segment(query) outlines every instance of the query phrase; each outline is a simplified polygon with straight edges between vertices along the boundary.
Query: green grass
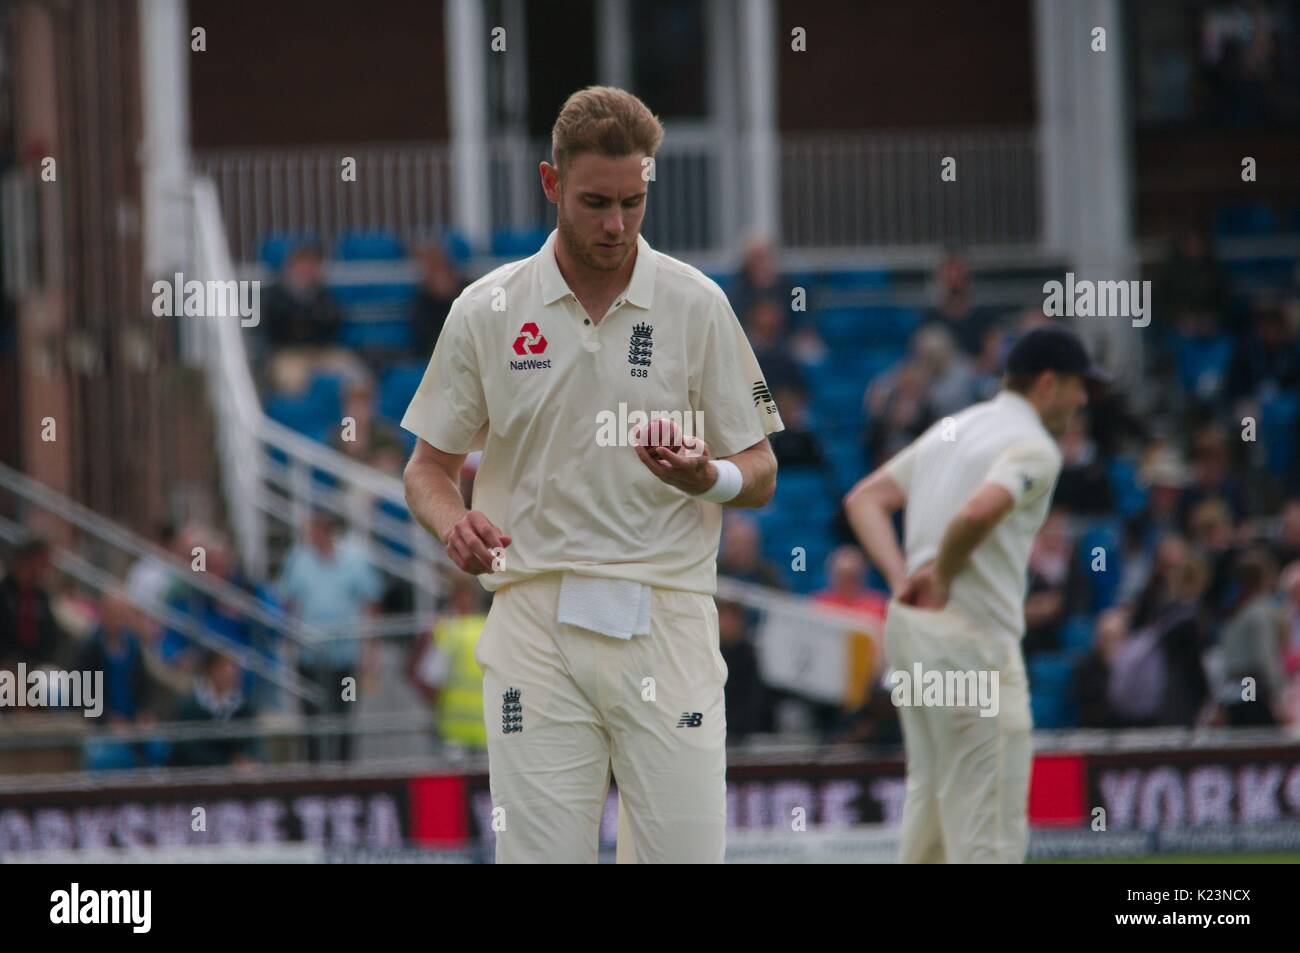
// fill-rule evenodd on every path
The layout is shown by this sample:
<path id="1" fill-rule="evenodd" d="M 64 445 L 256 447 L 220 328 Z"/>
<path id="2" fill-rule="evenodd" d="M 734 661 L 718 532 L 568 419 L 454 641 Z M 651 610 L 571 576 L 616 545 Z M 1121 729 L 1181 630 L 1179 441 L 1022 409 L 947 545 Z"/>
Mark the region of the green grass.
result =
<path id="1" fill-rule="evenodd" d="M 1149 855 L 1127 858 L 1102 858 L 1056 859 L 1033 861 L 1037 863 L 1135 864 L 1300 864 L 1300 853 L 1290 852 L 1253 852 L 1251 853 L 1175 853 L 1159 855 Z"/>

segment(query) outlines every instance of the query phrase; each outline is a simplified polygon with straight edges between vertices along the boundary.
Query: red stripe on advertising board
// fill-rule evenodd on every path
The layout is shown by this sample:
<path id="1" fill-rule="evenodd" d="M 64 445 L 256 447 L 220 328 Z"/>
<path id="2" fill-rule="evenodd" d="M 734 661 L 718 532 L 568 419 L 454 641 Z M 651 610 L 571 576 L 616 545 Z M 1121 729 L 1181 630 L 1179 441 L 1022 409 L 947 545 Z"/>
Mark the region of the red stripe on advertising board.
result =
<path id="1" fill-rule="evenodd" d="M 463 846 L 468 836 L 468 808 L 464 778 L 457 776 L 426 776 L 412 778 L 409 783 L 409 795 L 411 838 L 416 844 L 434 846 Z"/>
<path id="2" fill-rule="evenodd" d="M 1086 821 L 1084 757 L 1078 754 L 1040 755 L 1034 758 L 1031 776 L 1028 811 L 1031 824 L 1042 826 L 1078 826 Z"/>

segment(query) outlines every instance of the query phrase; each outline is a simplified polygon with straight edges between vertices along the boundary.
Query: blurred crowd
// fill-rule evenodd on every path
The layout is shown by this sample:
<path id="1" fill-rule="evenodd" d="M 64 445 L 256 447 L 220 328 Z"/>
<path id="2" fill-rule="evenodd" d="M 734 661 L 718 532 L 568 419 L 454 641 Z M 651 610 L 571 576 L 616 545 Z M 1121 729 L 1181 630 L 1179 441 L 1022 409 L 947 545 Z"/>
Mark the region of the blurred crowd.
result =
<path id="1" fill-rule="evenodd" d="M 1294 292 L 1260 300 L 1239 294 L 1201 232 L 1181 234 L 1154 275 L 1157 290 L 1141 389 L 1108 395 L 1081 414 L 1061 440 L 1065 462 L 1051 510 L 1030 557 L 1024 650 L 1034 692 L 1054 684 L 1053 728 L 1295 724 L 1300 721 L 1300 454 L 1278 454 L 1276 428 L 1266 448 L 1244 437 L 1243 418 L 1260 419 L 1273 401 L 1300 393 L 1299 299 Z M 410 594 L 384 579 L 335 515 L 320 510 L 308 516 L 271 579 L 250 579 L 222 531 L 197 523 L 158 529 L 154 543 L 171 558 L 137 560 L 117 588 L 92 599 L 55 578 L 49 543 L 34 536 L 6 554 L 0 577 L 0 668 L 43 666 L 105 672 L 106 709 L 84 758 L 88 767 L 248 764 L 268 756 L 258 735 L 165 742 L 114 739 L 121 729 L 165 722 L 243 723 L 297 707 L 283 683 L 296 677 L 325 689 L 319 702 L 303 702 L 302 714 L 348 716 L 338 685 L 351 678 L 373 692 L 371 642 L 329 635 L 357 631 L 374 614 L 409 609 Z M 405 438 L 377 413 L 376 382 L 388 361 L 426 362 L 463 280 L 444 251 L 432 247 L 417 254 L 424 278 L 412 315 L 410 353 L 360 355 L 338 343 L 341 310 L 325 283 L 321 251 L 307 244 L 289 254 L 263 308 L 263 346 L 253 351 L 258 377 L 267 395 L 298 395 L 322 369 L 343 379 L 342 408 L 355 427 L 327 438 L 344 454 L 390 472 L 401 471 Z M 1003 358 L 1019 333 L 1049 320 L 1038 306 L 988 307 L 961 255 L 947 254 L 931 277 L 931 300 L 898 360 L 868 382 L 860 395 L 865 423 L 856 438 L 865 475 L 937 421 L 997 392 Z M 830 473 L 827 440 L 813 397 L 826 347 L 818 334 L 816 310 L 791 311 L 792 279 L 779 271 L 772 246 L 752 243 L 727 291 L 760 360 L 787 428 L 772 441 L 783 472 Z M 809 733 L 824 741 L 896 745 L 899 734 L 879 650 L 871 656 L 865 695 L 852 709 L 812 702 L 767 683 L 761 658 L 763 612 L 723 600 L 719 616 L 731 742 L 786 731 Z M 487 599 L 473 580 L 453 580 L 439 626 L 410 644 L 404 675 L 436 713 L 445 741 L 475 751 L 484 745 L 474 649 Z M 889 595 L 839 519 L 814 602 L 882 622 Z M 791 588 L 786 566 L 771 560 L 755 513 L 728 510 L 719 555 L 719 575 L 777 590 Z M 304 754 L 313 760 L 356 756 L 345 731 L 311 737 Z M 1212 355 L 1207 367 L 1186 368 L 1187 355 Z M 0 709 L 0 721 L 43 716 Z M 166 622 L 133 606 L 163 607 Z M 462 480 L 468 500 L 473 461 Z M 205 586 L 187 579 L 201 566 Z"/>

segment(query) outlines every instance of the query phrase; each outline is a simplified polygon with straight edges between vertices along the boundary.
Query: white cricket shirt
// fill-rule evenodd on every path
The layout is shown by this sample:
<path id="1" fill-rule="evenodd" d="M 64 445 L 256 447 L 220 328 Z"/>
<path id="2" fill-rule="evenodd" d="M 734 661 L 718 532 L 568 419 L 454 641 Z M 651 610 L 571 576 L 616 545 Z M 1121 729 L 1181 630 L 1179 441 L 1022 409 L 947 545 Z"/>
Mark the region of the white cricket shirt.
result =
<path id="1" fill-rule="evenodd" d="M 937 556 L 948 523 L 973 492 L 988 480 L 1007 488 L 1015 501 L 1014 506 L 976 549 L 950 586 L 950 603 L 976 623 L 1021 639 L 1024 633 L 1024 603 L 1027 587 L 1026 571 L 1033 540 L 1045 520 L 1062 463 L 1061 451 L 1030 403 L 1014 391 L 1003 391 L 991 400 L 973 406 L 933 426 L 884 465 L 905 495 L 904 542 L 908 573 Z"/>
<path id="2" fill-rule="evenodd" d="M 513 540 L 504 553 L 505 569 L 479 577 L 488 590 L 545 572 L 568 571 L 708 594 L 715 592 L 721 506 L 697 500 L 658 480 L 641 464 L 627 434 L 652 413 L 675 414 L 683 429 L 703 437 L 715 459 L 737 454 L 783 426 L 746 335 L 719 286 L 695 268 L 655 251 L 640 237 L 631 281 L 598 324 L 591 321 L 563 278 L 555 260 L 555 231 L 536 255 L 497 269 L 468 287 L 453 304 L 421 384 L 401 425 L 443 452 L 458 454 L 482 448 L 472 504 Z"/>

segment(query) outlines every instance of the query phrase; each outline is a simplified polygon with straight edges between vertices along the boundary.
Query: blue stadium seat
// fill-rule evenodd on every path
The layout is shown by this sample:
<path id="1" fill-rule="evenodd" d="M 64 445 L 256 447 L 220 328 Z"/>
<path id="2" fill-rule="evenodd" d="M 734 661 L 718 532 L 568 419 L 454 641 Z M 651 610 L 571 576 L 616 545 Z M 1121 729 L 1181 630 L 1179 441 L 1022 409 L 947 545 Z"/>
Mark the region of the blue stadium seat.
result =
<path id="1" fill-rule="evenodd" d="M 1063 625 L 1060 632 L 1061 650 L 1067 653 L 1084 654 L 1091 650 L 1093 643 L 1093 621 L 1091 617 L 1084 615 L 1070 617 Z"/>
<path id="2" fill-rule="evenodd" d="M 1256 258 L 1228 260 L 1224 262 L 1224 268 L 1234 286 L 1239 289 L 1257 292 L 1263 290 L 1285 291 L 1290 289 L 1296 277 L 1296 260 L 1294 256 L 1282 255 Z"/>
<path id="3" fill-rule="evenodd" d="M 911 306 L 871 306 L 867 308 L 866 329 L 869 343 L 872 348 L 878 350 L 895 350 L 901 357 L 920 322 L 920 312 Z"/>
<path id="4" fill-rule="evenodd" d="M 380 381 L 378 410 L 381 416 L 393 422 L 399 422 L 417 389 L 425 371 L 425 364 L 402 364 L 386 369 Z"/>
<path id="5" fill-rule="evenodd" d="M 1247 236 L 1257 236 L 1275 234 L 1281 229 L 1278 214 L 1268 205 L 1261 203 L 1240 203 L 1220 208 L 1215 217 L 1215 233 L 1222 237 Z"/>
<path id="6" fill-rule="evenodd" d="M 1087 581 L 1090 604 L 1089 611 L 1094 614 L 1111 607 L 1115 602 L 1122 571 L 1122 538 L 1118 526 L 1110 521 L 1102 521 L 1091 526 L 1082 533 L 1079 540 L 1077 558 Z M 1105 571 L 1093 571 L 1093 550 L 1099 547 L 1105 551 Z"/>
<path id="7" fill-rule="evenodd" d="M 1147 492 L 1138 480 L 1138 468 L 1135 461 L 1126 457 L 1117 457 L 1111 461 L 1108 470 L 1109 481 L 1116 509 L 1120 516 L 1127 518 L 1143 513 L 1147 508 Z"/>
<path id="8" fill-rule="evenodd" d="M 1073 701 L 1073 675 L 1074 665 L 1072 657 L 1066 653 L 1041 653 L 1030 658 L 1027 665 L 1031 694 L 1031 708 L 1036 728 L 1050 729 L 1070 727 L 1078 722 Z"/>
<path id="9" fill-rule="evenodd" d="M 1296 461 L 1297 419 L 1300 415 L 1300 398 L 1295 394 L 1279 394 L 1263 401 L 1260 410 L 1259 432 L 1256 439 L 1264 448 L 1267 468 L 1275 474 L 1282 475 L 1291 471 Z"/>
<path id="10" fill-rule="evenodd" d="M 336 255 L 341 261 L 399 261 L 405 257 L 405 251 L 400 241 L 392 234 L 383 232 L 365 233 L 346 233 L 337 244 Z"/>
<path id="11" fill-rule="evenodd" d="M 832 351 L 841 348 L 853 350 L 860 350 L 864 348 L 870 337 L 868 326 L 868 310 L 862 307 L 819 308 L 814 314 L 814 319 L 817 330 L 822 339 Z"/>
<path id="12" fill-rule="evenodd" d="M 1204 399 L 1211 399 L 1217 395 L 1222 385 L 1232 353 L 1232 341 L 1227 335 L 1209 338 L 1195 338 L 1181 337 L 1176 341 L 1175 350 L 1179 381 L 1184 389 Z"/>
<path id="13" fill-rule="evenodd" d="M 859 270 L 830 271 L 822 274 L 820 283 L 825 289 L 838 291 L 886 290 L 892 285 L 889 271 L 880 269 L 863 269 Z"/>
<path id="14" fill-rule="evenodd" d="M 493 256 L 515 258 L 533 255 L 542 247 L 549 235 L 549 230 L 544 228 L 516 230 L 503 229 L 494 232 L 491 238 L 491 252 Z"/>
<path id="15" fill-rule="evenodd" d="M 265 237 L 261 243 L 258 258 L 271 271 L 278 272 L 288 256 L 293 250 L 307 241 L 305 237 L 286 234 L 273 234 Z"/>
<path id="16" fill-rule="evenodd" d="M 458 265 L 463 266 L 469 261 L 473 254 L 473 249 L 467 237 L 457 229 L 449 229 L 443 237 L 443 245 L 447 253 Z"/>
<path id="17" fill-rule="evenodd" d="M 403 319 L 382 321 L 348 321 L 343 324 L 339 338 L 341 344 L 345 347 L 362 350 L 407 350 L 411 345 L 410 321 Z"/>

